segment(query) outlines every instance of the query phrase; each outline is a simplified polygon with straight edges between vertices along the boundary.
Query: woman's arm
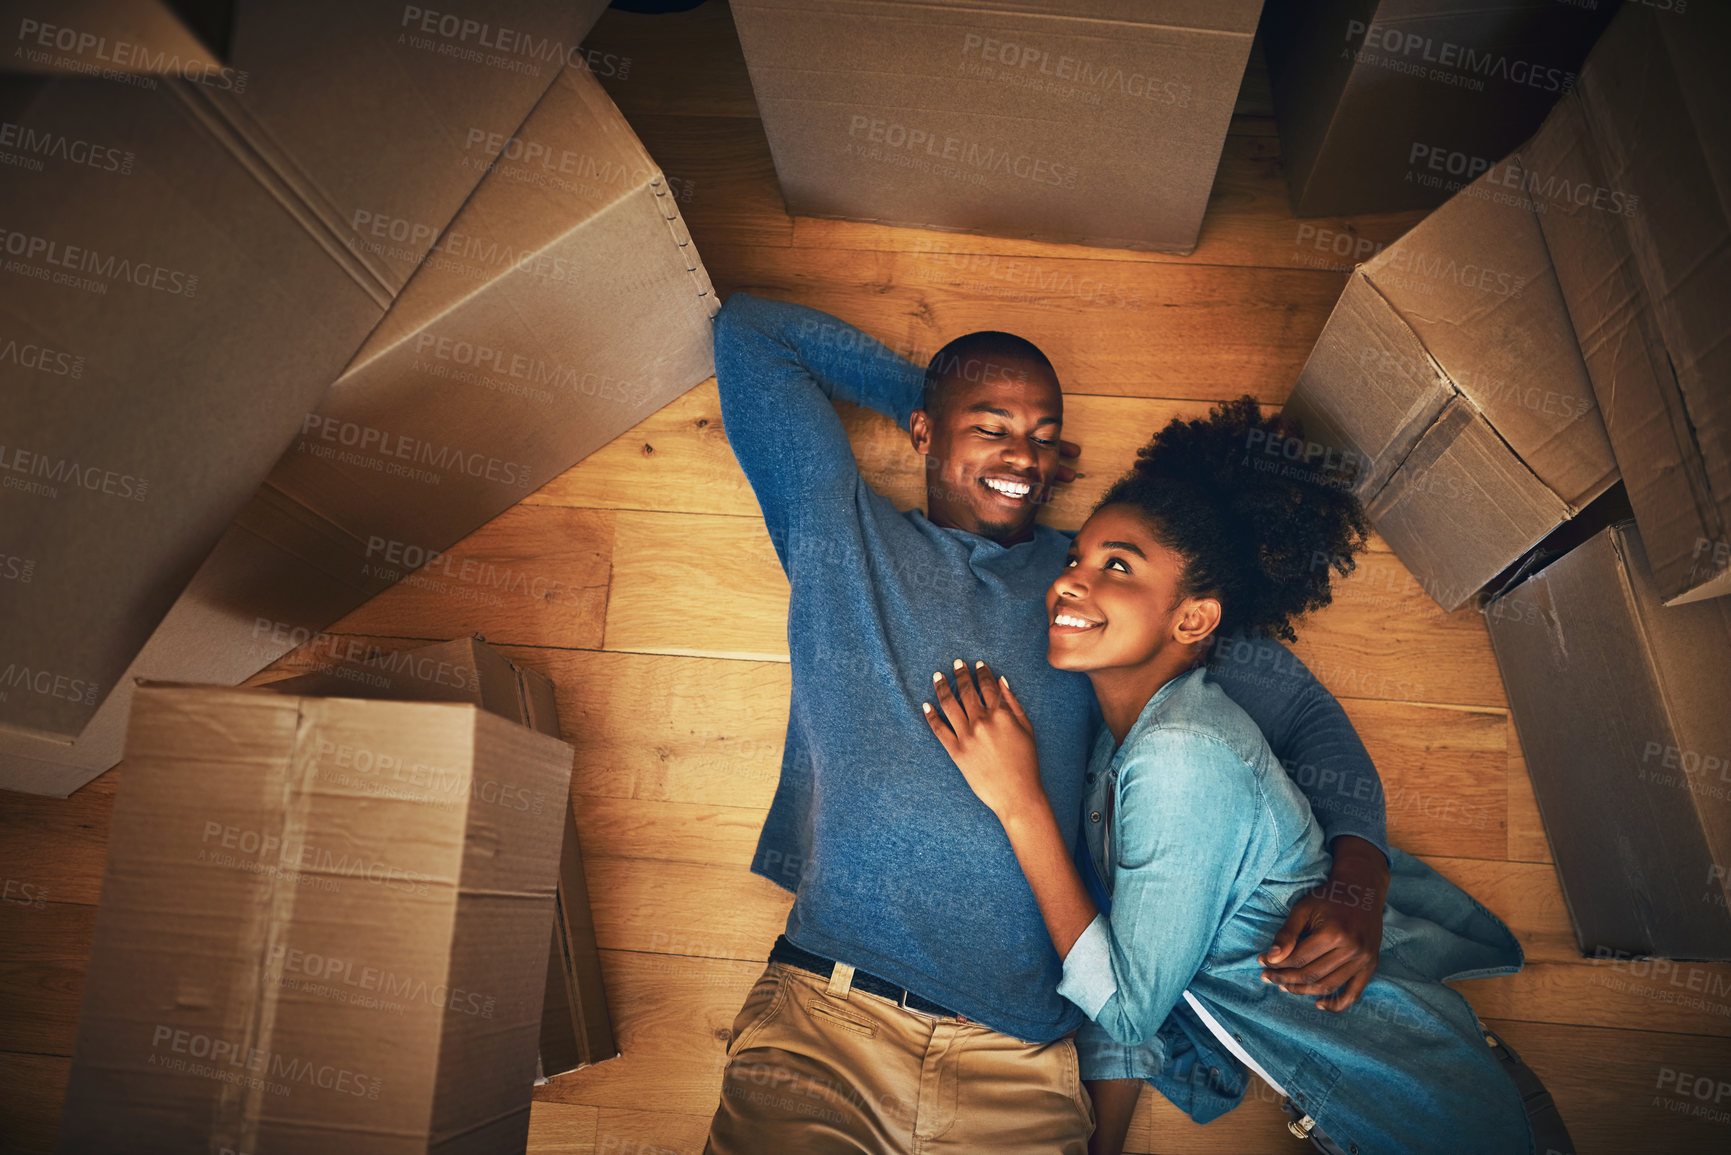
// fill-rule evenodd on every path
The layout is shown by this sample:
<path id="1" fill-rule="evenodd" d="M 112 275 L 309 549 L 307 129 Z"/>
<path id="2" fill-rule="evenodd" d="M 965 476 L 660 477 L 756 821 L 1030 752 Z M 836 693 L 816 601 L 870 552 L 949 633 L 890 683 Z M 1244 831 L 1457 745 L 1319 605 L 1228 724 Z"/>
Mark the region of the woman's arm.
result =
<path id="1" fill-rule="evenodd" d="M 1016 808 L 999 815 L 1014 852 L 1033 893 L 1060 959 L 1064 958 L 1099 913 L 1081 878 L 1043 790 L 1037 800 L 1029 799 Z"/>
<path id="2" fill-rule="evenodd" d="M 1004 678 L 994 676 L 984 661 L 977 664 L 978 680 L 959 659 L 955 667 L 956 693 L 941 673 L 934 673 L 934 691 L 940 710 L 925 705 L 927 721 L 974 791 L 1000 819 L 1061 960 L 1099 914 L 1077 870 L 1042 785 L 1032 726 Z"/>
<path id="3" fill-rule="evenodd" d="M 1292 652 L 1273 639 L 1241 636 L 1217 641 L 1209 674 L 1255 721 L 1281 765 L 1307 798 L 1334 856 L 1328 882 L 1297 901 L 1264 956 L 1264 978 L 1291 993 L 1313 997 L 1319 1008 L 1339 1012 L 1352 1006 L 1372 978 L 1379 962 L 1383 905 L 1389 881 L 1384 794 L 1376 768 L 1337 700 Z"/>
<path id="4" fill-rule="evenodd" d="M 980 686 L 960 662 L 954 694 L 942 674 L 933 674 L 938 710 L 926 705 L 927 721 L 976 794 L 1000 818 L 1037 901 L 1065 970 L 1058 989 L 1120 1044 L 1139 1047 L 1153 1036 L 1200 966 L 1223 920 L 1262 803 L 1251 770 L 1222 742 L 1189 730 L 1155 730 L 1142 734 L 1120 768 L 1113 870 L 1115 886 L 1110 920 L 1099 915 L 1065 847 L 1041 785 L 1031 724 L 1004 679 L 994 679 L 985 663 L 977 664 Z"/>
<path id="5" fill-rule="evenodd" d="M 1085 1084 L 1094 1106 L 1096 1120 L 1095 1129 L 1090 1138 L 1088 1155 L 1121 1155 L 1127 1136 L 1143 1081 L 1139 1079 L 1115 1079 L 1111 1080 L 1088 1080 Z"/>

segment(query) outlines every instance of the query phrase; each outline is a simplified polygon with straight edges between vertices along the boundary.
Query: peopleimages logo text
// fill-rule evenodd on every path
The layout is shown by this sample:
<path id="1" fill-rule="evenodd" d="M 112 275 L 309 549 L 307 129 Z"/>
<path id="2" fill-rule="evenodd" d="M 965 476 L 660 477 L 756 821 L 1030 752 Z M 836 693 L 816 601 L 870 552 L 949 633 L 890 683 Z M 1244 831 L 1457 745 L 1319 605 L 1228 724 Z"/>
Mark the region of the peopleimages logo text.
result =
<path id="1" fill-rule="evenodd" d="M 106 255 L 94 249 L 0 227 L 0 252 L 29 261 L 34 261 L 113 281 L 120 281 L 161 292 L 189 297 L 196 296 L 198 276 L 145 261 L 140 261 L 110 253 Z"/>
<path id="2" fill-rule="evenodd" d="M 70 485 L 111 496 L 138 501 L 145 500 L 149 487 L 146 479 L 94 465 L 85 465 L 75 460 L 0 444 L 0 472 L 13 473 L 33 478 L 40 478 L 43 482 Z"/>
<path id="3" fill-rule="evenodd" d="M 1075 187 L 1079 171 L 1077 167 L 966 140 L 855 113 L 850 119 L 849 136 L 897 149 L 923 153 L 928 157 L 965 165 L 985 173 L 993 173 L 1065 188 Z"/>
<path id="4" fill-rule="evenodd" d="M 360 452 L 371 452 L 428 466 L 446 473 L 458 473 L 525 488 L 531 479 L 530 466 L 416 438 L 317 414 L 308 414 L 303 423 L 303 442 L 333 442 Z"/>
<path id="5" fill-rule="evenodd" d="M 17 39 L 21 44 L 20 51 L 27 49 L 62 52 L 81 58 L 91 58 L 113 67 L 116 71 L 169 75 L 207 86 L 240 93 L 246 90 L 248 72 L 197 59 L 183 60 L 178 53 L 154 50 L 147 46 L 68 26 L 51 24 L 23 17 L 20 22 Z"/>
<path id="6" fill-rule="evenodd" d="M 43 696 L 90 706 L 96 705 L 100 694 L 100 687 L 98 683 L 16 663 L 10 663 L 0 669 L 0 689 L 22 689 Z"/>
<path id="7" fill-rule="evenodd" d="M 1350 42 L 1362 36 L 1361 51 L 1385 53 L 1389 56 L 1431 64 L 1486 78 L 1492 77 L 1519 85 L 1556 93 L 1565 93 L 1571 90 L 1576 77 L 1574 72 L 1516 59 L 1494 52 L 1482 52 L 1469 46 L 1418 34 L 1398 27 L 1368 24 L 1355 18 L 1347 21 L 1345 39 Z"/>
<path id="8" fill-rule="evenodd" d="M 35 156 L 65 161 L 72 164 L 124 175 L 131 174 L 135 158 L 133 152 L 116 147 L 97 144 L 83 139 L 10 121 L 0 121 L 0 146 Z"/>

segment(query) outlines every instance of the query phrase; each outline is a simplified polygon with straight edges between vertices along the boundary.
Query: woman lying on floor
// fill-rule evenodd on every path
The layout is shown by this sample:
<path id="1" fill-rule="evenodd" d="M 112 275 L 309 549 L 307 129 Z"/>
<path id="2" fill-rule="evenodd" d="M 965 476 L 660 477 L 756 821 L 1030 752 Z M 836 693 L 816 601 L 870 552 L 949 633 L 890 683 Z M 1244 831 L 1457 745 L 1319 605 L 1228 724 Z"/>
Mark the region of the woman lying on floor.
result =
<path id="1" fill-rule="evenodd" d="M 1330 858 L 1311 810 L 1250 719 L 1210 680 L 1202 664 L 1212 638 L 1241 628 L 1292 639 L 1291 620 L 1330 601 L 1331 570 L 1348 573 L 1365 537 L 1363 514 L 1338 477 L 1286 459 L 1268 472 L 1245 450 L 1265 438 L 1281 444 L 1296 432 L 1246 399 L 1217 408 L 1209 421 L 1173 422 L 1140 451 L 1136 466 L 1107 493 L 1075 540 L 1066 569 L 1048 590 L 1048 660 L 1056 667 L 1089 673 L 1104 721 L 1086 773 L 1082 849 L 1072 858 L 1041 785 L 1032 727 L 1011 688 L 982 664 L 934 679 L 937 702 L 925 716 L 975 792 L 1002 822 L 1064 964 L 1060 991 L 1090 1017 L 1076 1041 L 1098 1114 L 1093 1152 L 1120 1152 L 1141 1081 L 1146 1078 L 1200 1123 L 1235 1106 L 1253 1072 L 1269 1084 L 1319 1148 L 1345 1152 L 1527 1154 L 1533 1144 L 1521 1094 L 1468 1003 L 1442 980 L 1510 973 L 1522 965 L 1518 943 L 1497 918 L 1414 858 L 1394 851 L 1379 968 L 1355 1005 L 1341 1014 L 1264 983 L 1259 958 L 1295 900 L 1328 879 Z"/>

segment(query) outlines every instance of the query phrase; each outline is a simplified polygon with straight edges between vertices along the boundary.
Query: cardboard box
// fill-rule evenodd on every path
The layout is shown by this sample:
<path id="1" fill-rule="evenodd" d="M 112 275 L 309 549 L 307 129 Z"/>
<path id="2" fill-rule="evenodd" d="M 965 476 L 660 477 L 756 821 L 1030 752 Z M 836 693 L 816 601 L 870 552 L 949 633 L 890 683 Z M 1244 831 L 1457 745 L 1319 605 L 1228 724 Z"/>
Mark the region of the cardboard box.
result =
<path id="1" fill-rule="evenodd" d="M 165 0 L 0 0 L 0 28 L 12 41 L 0 55 L 0 70 L 9 72 L 93 77 L 176 76 L 192 81 L 234 82 L 235 72 L 223 64 L 233 4 L 228 0 L 209 0 L 197 3 L 176 3 Z"/>
<path id="2" fill-rule="evenodd" d="M 1281 451 L 1334 455 L 1360 467 L 1355 489 L 1377 529 L 1431 596 L 1446 610 L 1458 607 L 1617 480 L 1616 468 L 1526 185 L 1526 172 L 1517 156 L 1491 170 L 1354 273 L 1300 375 L 1286 408 L 1303 422 L 1308 443 Z"/>
<path id="3" fill-rule="evenodd" d="M 1568 4 L 1539 0 L 1270 0 L 1262 26 L 1282 152 L 1294 214 L 1301 217 L 1390 211 L 1437 206 L 1492 166 L 1538 127 L 1553 103 L 1572 88 L 1588 51 L 1616 9 L 1616 4 Z"/>
<path id="4" fill-rule="evenodd" d="M 1546 209 L 1539 217 L 1661 594 L 1671 604 L 1731 593 L 1731 345 L 1724 339 L 1731 302 L 1731 158 L 1723 148 L 1724 126 L 1731 122 L 1731 97 L 1724 62 L 1731 49 L 1731 9 L 1719 4 L 1692 5 L 1684 15 L 1628 3 L 1594 51 L 1573 94 L 1560 105 L 1525 155 L 1541 182 L 1534 190 Z"/>
<path id="5" fill-rule="evenodd" d="M 470 704 L 309 698 L 257 689 L 153 685 L 137 689 L 62 1124 L 60 1151 L 389 1153 L 522 1151 L 526 1143 L 562 825 L 558 811 L 514 806 L 523 797 L 565 797 L 573 754 L 569 745 Z"/>
<path id="6" fill-rule="evenodd" d="M 377 653 L 333 664 L 330 668 L 268 683 L 271 691 L 306 696 L 342 696 L 373 700 L 466 701 L 556 739 L 560 734 L 553 683 L 537 672 L 517 666 L 478 638 L 466 638 L 396 653 Z M 541 1073 L 547 1078 L 618 1056 L 602 981 L 590 904 L 574 818 L 574 802 L 567 800 L 539 1045 Z M 552 798 L 522 797 L 508 801 L 534 811 L 555 804 Z"/>
<path id="7" fill-rule="evenodd" d="M 780 182 L 790 213 L 1103 246 L 1187 253 L 1194 248 L 1254 34 L 1262 0 L 1067 0 L 982 0 L 963 6 L 912 6 L 880 0 L 736 0 L 731 6 Z"/>
<path id="8" fill-rule="evenodd" d="M 1626 521 L 1605 530 L 1487 604 L 1484 614 L 1581 952 L 1614 957 L 1645 955 L 1690 959 L 1731 959 L 1731 889 L 1724 864 L 1731 863 L 1731 653 L 1731 600 L 1716 599 L 1675 607 L 1663 606 L 1635 524 Z"/>
<path id="9" fill-rule="evenodd" d="M 379 0 L 319 0 L 291 6 L 250 0 L 238 6 L 233 34 L 235 75 L 199 83 L 170 79 L 0 79 L 0 249 L 0 378 L 11 401 L 0 414 L 0 563 L 9 585 L 0 609 L 0 722 L 9 750 L 66 741 L 82 731 L 179 594 L 491 164 L 489 143 L 508 138 L 546 90 L 601 1 L 513 0 L 493 13 L 514 20 L 519 54 L 498 64 L 470 45 L 476 34 L 403 27 L 414 8 Z"/>
<path id="10" fill-rule="evenodd" d="M 300 434 L 226 532 L 114 693 L 123 699 L 132 678 L 238 682 L 414 569 L 398 559 L 441 551 L 714 372 L 710 320 L 718 305 L 665 180 L 590 72 L 570 65 L 518 131 L 486 137 L 476 146 L 494 165 L 320 406 L 309 402 L 292 419 Z M 124 701 L 103 708 L 69 748 L 0 733 L 0 770 L 6 787 L 65 794 L 118 760 Z"/>

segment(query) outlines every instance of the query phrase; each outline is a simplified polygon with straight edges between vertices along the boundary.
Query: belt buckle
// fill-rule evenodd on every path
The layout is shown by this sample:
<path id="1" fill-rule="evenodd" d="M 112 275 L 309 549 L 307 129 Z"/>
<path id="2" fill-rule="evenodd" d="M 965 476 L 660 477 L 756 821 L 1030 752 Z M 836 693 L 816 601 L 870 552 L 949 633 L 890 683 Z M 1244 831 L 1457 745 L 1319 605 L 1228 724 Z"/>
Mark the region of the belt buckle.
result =
<path id="1" fill-rule="evenodd" d="M 908 999 L 911 992 L 903 988 L 899 997 L 898 1004 L 902 1009 L 919 1016 L 934 1020 L 940 1019 L 938 1015 L 909 1006 Z"/>

